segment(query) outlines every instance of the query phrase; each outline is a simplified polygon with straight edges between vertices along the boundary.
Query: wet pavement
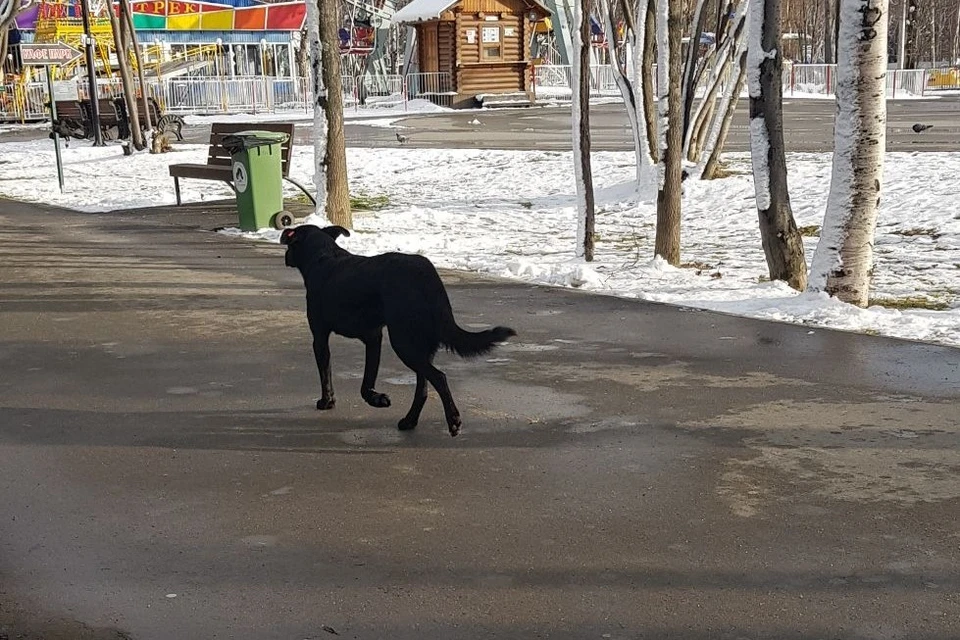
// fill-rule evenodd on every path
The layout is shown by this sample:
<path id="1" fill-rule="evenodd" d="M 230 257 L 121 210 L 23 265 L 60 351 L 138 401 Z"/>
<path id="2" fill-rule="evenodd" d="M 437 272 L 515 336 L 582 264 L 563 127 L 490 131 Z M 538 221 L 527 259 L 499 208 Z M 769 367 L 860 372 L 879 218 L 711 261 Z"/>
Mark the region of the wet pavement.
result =
<path id="1" fill-rule="evenodd" d="M 345 127 L 346 145 L 361 147 L 398 146 L 395 130 L 401 126 L 409 148 L 455 148 L 567 150 L 571 148 L 570 108 L 567 104 L 531 108 L 495 109 L 427 114 L 417 113 L 384 115 L 370 109 L 369 116 L 348 120 Z M 923 152 L 960 150 L 960 95 L 888 101 L 887 151 Z M 787 96 L 784 101 L 784 133 L 786 150 L 790 152 L 832 152 L 834 143 L 833 127 L 836 105 L 833 99 L 793 99 Z M 608 103 L 591 106 L 591 136 L 593 148 L 598 151 L 633 151 L 633 143 L 623 104 Z M 742 98 L 730 129 L 726 151 L 749 151 L 748 101 Z M 187 143 L 208 144 L 210 123 L 222 120 L 224 116 L 194 117 L 183 131 Z M 290 112 L 289 117 L 297 123 L 296 143 L 302 145 L 312 144 L 311 121 L 301 112 Z M 0 131 L 0 142 L 42 138 L 48 132 L 34 127 Z M 933 126 L 919 135 L 911 129 L 917 123 Z M 385 120 L 393 122 L 392 126 L 383 126 Z M 371 121 L 378 121 L 379 126 L 370 126 Z M 90 144 L 75 141 L 71 144 Z"/>
<path id="2" fill-rule="evenodd" d="M 674 639 L 955 638 L 960 606 L 960 419 L 960 350 L 743 318 L 447 272 L 443 274 L 461 325 L 507 324 L 520 335 L 487 357 L 472 361 L 439 355 L 465 419 L 463 435 L 450 439 L 433 392 L 415 433 L 394 428 L 412 398 L 413 377 L 386 347 L 378 389 L 393 395 L 393 408 L 371 409 L 358 398 L 363 356 L 359 343 L 337 338 L 331 343 L 338 407 L 323 414 L 312 409 L 318 391 L 299 273 L 284 267 L 281 248 L 211 233 L 234 217 L 231 203 L 92 215 L 0 200 L 0 635 L 51 640 L 406 638 L 661 638 Z"/>

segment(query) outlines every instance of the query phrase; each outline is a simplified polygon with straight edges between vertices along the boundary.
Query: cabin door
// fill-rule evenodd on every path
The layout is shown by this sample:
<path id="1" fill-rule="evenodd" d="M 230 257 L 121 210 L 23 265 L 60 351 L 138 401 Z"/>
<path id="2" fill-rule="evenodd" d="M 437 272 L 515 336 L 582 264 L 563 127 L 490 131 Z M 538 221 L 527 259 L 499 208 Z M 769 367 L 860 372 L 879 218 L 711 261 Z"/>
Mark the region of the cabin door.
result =
<path id="1" fill-rule="evenodd" d="M 437 72 L 439 68 L 438 43 L 438 22 L 432 23 L 424 24 L 421 28 L 421 33 L 422 37 L 420 45 L 421 49 L 421 72 Z"/>

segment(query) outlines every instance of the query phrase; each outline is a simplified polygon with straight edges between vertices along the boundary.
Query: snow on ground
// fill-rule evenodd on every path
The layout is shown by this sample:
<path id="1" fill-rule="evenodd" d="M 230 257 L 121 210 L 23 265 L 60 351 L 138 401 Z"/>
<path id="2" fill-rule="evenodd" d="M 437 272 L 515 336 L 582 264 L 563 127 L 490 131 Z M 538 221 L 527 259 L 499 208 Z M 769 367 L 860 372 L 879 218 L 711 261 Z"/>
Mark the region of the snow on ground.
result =
<path id="1" fill-rule="evenodd" d="M 960 215 L 957 208 L 956 176 L 960 174 L 960 153 L 888 153 L 877 236 L 873 299 L 890 302 L 919 297 L 945 305 L 945 311 L 872 307 L 865 311 L 816 294 L 797 294 L 781 283 L 769 283 L 760 242 L 748 154 L 730 155 L 732 176 L 722 180 L 685 182 L 681 269 L 652 258 L 655 230 L 655 193 L 637 199 L 629 182 L 634 174 L 632 153 L 606 152 L 593 154 L 598 205 L 596 261 L 588 264 L 573 258 L 576 224 L 572 158 L 569 152 L 535 151 L 380 149 L 348 149 L 352 193 L 388 198 L 388 206 L 376 212 L 355 212 L 356 234 L 340 241 L 352 251 L 365 254 L 396 250 L 424 254 L 441 266 L 609 294 L 700 307 L 736 314 L 915 339 L 960 346 Z M 204 162 L 207 145 L 177 145 L 173 154 L 122 156 L 120 147 L 93 148 L 83 143 L 64 150 L 66 192 L 58 193 L 51 141 L 0 143 L 0 195 L 94 212 L 174 203 L 175 198 L 166 165 L 176 162 Z M 830 178 L 830 154 L 789 154 L 791 198 L 799 227 L 821 224 Z M 186 202 L 231 197 L 229 189 L 214 182 L 185 180 L 180 182 Z M 292 172 L 302 183 L 312 184 L 312 151 L 302 146 L 295 150 Z M 276 241 L 278 232 L 266 230 L 247 236 Z M 806 238 L 808 263 L 818 238 Z"/>

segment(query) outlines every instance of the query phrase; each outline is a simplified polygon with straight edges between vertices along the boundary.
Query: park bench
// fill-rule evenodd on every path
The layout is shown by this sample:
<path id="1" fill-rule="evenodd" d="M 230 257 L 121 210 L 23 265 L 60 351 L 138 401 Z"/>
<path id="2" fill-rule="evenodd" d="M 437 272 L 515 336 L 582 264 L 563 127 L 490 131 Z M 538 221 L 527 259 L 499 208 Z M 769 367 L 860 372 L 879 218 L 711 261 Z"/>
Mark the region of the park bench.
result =
<path id="1" fill-rule="evenodd" d="M 71 137 L 79 139 L 83 139 L 87 137 L 89 127 L 89 123 L 86 118 L 85 111 L 81 106 L 80 102 L 75 100 L 56 101 L 57 120 L 53 124 L 58 134 L 64 137 Z"/>
<path id="2" fill-rule="evenodd" d="M 159 103 L 152 97 L 148 97 L 147 102 L 149 109 L 151 123 L 154 129 L 162 133 L 172 132 L 179 142 L 183 140 L 181 129 L 184 123 L 182 116 L 162 113 Z M 122 121 L 119 132 L 119 139 L 126 139 L 130 137 L 130 129 L 124 97 L 120 96 L 114 99 L 118 113 L 121 117 Z M 138 118 L 142 129 L 146 131 L 147 125 L 146 111 L 142 100 L 136 100 Z"/>
<path id="3" fill-rule="evenodd" d="M 298 188 L 315 204 L 315 199 L 307 189 L 289 176 L 294 136 L 294 123 L 274 123 L 258 122 L 256 123 L 214 123 L 211 130 L 207 160 L 205 164 L 191 163 L 173 164 L 169 166 L 169 174 L 174 178 L 177 206 L 182 204 L 179 180 L 182 178 L 221 181 L 226 183 L 235 191 L 233 183 L 232 156 L 223 146 L 223 139 L 228 135 L 247 130 L 260 130 L 285 133 L 288 137 L 281 147 L 281 155 L 282 177 Z"/>

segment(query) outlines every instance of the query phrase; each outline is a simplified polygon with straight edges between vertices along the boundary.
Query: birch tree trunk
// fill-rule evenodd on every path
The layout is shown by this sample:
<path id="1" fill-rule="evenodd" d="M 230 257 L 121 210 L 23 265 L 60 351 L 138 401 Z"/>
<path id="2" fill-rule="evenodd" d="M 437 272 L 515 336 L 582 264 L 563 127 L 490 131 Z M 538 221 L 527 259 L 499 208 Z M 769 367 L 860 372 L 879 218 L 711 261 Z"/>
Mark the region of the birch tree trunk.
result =
<path id="1" fill-rule="evenodd" d="M 326 217 L 332 224 L 352 228 L 352 216 L 349 195 L 343 116 L 343 96 L 341 74 L 338 30 L 340 21 L 338 3 L 333 0 L 312 0 L 318 3 L 319 39 L 322 51 L 321 74 L 326 93 L 326 146 L 324 160 L 326 171 Z"/>
<path id="2" fill-rule="evenodd" d="M 590 91 L 590 42 L 589 23 L 590 7 L 589 0 L 575 0 L 572 36 L 572 46 L 575 57 L 572 61 L 573 88 L 572 103 L 572 125 L 573 151 L 578 207 L 578 222 L 576 255 L 592 262 L 594 255 L 595 214 L 591 159 L 590 154 L 589 107 Z"/>
<path id="3" fill-rule="evenodd" d="M 653 71 L 655 60 L 655 47 L 657 42 L 656 23 L 656 7 L 657 0 L 638 0 L 638 16 L 641 10 L 644 14 L 643 25 L 643 40 L 640 48 L 642 61 L 639 66 L 641 94 L 643 101 L 643 117 L 646 127 L 650 155 L 653 162 L 659 162 L 660 158 L 659 149 L 657 123 L 657 114 L 654 97 L 656 92 Z"/>
<path id="4" fill-rule="evenodd" d="M 655 253 L 672 265 L 678 266 L 680 262 L 680 243 L 681 193 L 683 142 L 681 92 L 681 65 L 682 9 L 681 0 L 658 0 L 657 6 L 658 86 L 659 142 L 660 152 Z"/>
<path id="5" fill-rule="evenodd" d="M 697 61 L 700 47 L 699 43 L 707 14 L 706 9 L 707 0 L 697 0 L 693 16 L 692 32 L 688 44 L 686 58 L 683 69 L 682 101 L 683 109 L 683 129 L 686 138 L 691 126 L 691 113 L 695 94 Z"/>
<path id="6" fill-rule="evenodd" d="M 743 45 L 746 20 L 746 11 L 750 0 L 743 0 L 740 5 L 733 20 L 722 20 L 725 27 L 732 27 L 723 39 L 722 43 L 713 57 L 714 63 L 710 81 L 702 101 L 695 112 L 692 121 L 692 126 L 686 130 L 684 142 L 684 153 L 688 160 L 699 163 L 704 151 L 711 151 L 718 138 L 712 136 L 715 126 L 710 126 L 711 121 L 715 123 L 727 113 L 726 108 L 729 104 L 731 84 L 729 79 L 733 78 L 735 83 L 739 70 L 734 64 Z M 718 110 L 716 103 L 716 97 L 722 85 L 724 89 L 723 100 Z M 709 126 L 710 135 L 703 141 Z"/>
<path id="7" fill-rule="evenodd" d="M 881 187 L 886 134 L 886 93 L 888 0 L 840 0 L 840 34 L 838 39 L 837 96 L 834 157 L 830 189 L 822 231 L 811 269 L 810 289 L 828 292 L 843 301 L 863 307 L 868 303 L 870 277 L 873 265 L 873 245 Z"/>
<path id="8" fill-rule="evenodd" d="M 310 67 L 310 81 L 313 94 L 314 156 L 315 165 L 314 184 L 316 195 L 315 215 L 326 216 L 327 193 L 327 141 L 328 137 L 326 112 L 327 106 L 327 88 L 324 82 L 322 47 L 320 40 L 319 4 L 324 0 L 308 0 L 306 4 L 307 15 L 306 38 L 304 45 L 308 51 L 307 56 Z"/>
<path id="9" fill-rule="evenodd" d="M 780 16 L 780 0 L 753 0 L 749 10 L 750 19 L 747 64 L 747 75 L 750 100 L 750 131 L 753 172 L 762 243 L 771 280 L 784 280 L 793 288 L 802 291 L 807 287 L 807 272 L 802 239 L 794 220 L 789 196 L 783 134 L 782 109 L 782 58 Z"/>
<path id="10" fill-rule="evenodd" d="M 603 24 L 612 72 L 624 103 L 634 143 L 636 170 L 636 181 L 639 188 L 645 166 L 653 165 L 645 148 L 648 144 L 646 140 L 646 128 L 641 122 L 644 115 L 642 109 L 642 98 L 637 81 L 642 79 L 642 74 L 636 73 L 631 77 L 626 67 L 634 66 L 628 58 L 629 53 L 623 57 L 626 64 L 620 64 L 620 50 L 637 51 L 637 37 L 629 7 L 625 1 L 621 3 L 626 25 L 623 45 L 617 44 L 614 12 L 609 0 L 600 0 L 600 12 Z"/>
<path id="11" fill-rule="evenodd" d="M 746 51 L 742 51 L 738 57 L 734 73 L 736 79 L 732 92 L 726 93 L 719 109 L 718 119 L 714 123 L 706 148 L 708 158 L 704 165 L 700 178 L 706 180 L 716 178 L 720 162 L 721 155 L 738 102 L 740 94 L 744 86 L 746 78 Z"/>

